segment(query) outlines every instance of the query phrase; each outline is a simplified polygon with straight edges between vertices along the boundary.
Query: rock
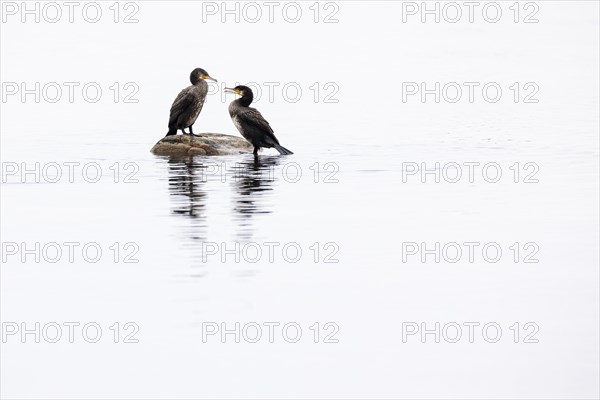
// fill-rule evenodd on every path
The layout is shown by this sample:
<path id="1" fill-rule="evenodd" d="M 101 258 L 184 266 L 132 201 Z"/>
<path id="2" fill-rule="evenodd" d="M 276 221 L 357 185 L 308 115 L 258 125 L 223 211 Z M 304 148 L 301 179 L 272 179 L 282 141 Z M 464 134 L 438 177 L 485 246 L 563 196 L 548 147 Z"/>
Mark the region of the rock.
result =
<path id="1" fill-rule="evenodd" d="M 176 135 L 166 136 L 156 143 L 151 150 L 153 154 L 161 156 L 183 156 L 206 155 L 210 156 L 219 155 L 231 155 L 243 153 L 252 152 L 253 148 L 244 138 L 240 137 L 215 133 L 202 133 L 191 141 L 189 135 Z"/>

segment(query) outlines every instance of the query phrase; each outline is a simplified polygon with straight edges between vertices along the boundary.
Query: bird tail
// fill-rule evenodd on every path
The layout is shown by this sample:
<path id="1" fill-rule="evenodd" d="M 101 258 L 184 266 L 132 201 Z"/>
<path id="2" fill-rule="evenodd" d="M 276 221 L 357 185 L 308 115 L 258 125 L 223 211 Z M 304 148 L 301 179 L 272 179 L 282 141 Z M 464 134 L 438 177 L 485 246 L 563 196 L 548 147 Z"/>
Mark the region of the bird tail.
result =
<path id="1" fill-rule="evenodd" d="M 177 133 L 177 129 L 172 129 L 170 128 L 168 132 L 165 136 L 176 135 Z"/>
<path id="2" fill-rule="evenodd" d="M 275 149 L 282 155 L 289 155 L 294 154 L 293 152 L 280 145 L 274 145 Z"/>

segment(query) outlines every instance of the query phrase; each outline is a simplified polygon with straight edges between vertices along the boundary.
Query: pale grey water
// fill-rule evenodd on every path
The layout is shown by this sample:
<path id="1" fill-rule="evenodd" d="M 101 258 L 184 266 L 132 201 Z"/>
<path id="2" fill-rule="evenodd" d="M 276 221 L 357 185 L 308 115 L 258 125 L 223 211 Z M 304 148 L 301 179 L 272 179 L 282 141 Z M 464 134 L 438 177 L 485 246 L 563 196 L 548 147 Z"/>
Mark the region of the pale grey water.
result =
<path id="1" fill-rule="evenodd" d="M 203 41 L 192 24 L 197 3 L 142 2 L 139 26 L 79 26 L 78 36 L 65 26 L 3 24 L 2 29 L 2 81 L 100 81 L 105 88 L 115 81 L 136 81 L 140 87 L 138 104 L 60 102 L 56 104 L 10 101 L 2 103 L 1 152 L 3 163 L 98 163 L 104 174 L 98 183 L 89 183 L 78 173 L 73 182 L 39 183 L 9 175 L 1 190 L 2 242 L 97 242 L 104 252 L 99 262 L 24 262 L 14 255 L 1 265 L 1 321 L 100 323 L 105 333 L 101 342 L 21 343 L 13 337 L 1 345 L 2 397 L 15 398 L 385 397 L 390 398 L 595 398 L 598 388 L 598 3 L 541 2 L 540 25 L 400 25 L 394 3 L 342 2 L 340 25 L 276 25 L 294 45 L 272 39 L 271 25 L 201 25 L 199 30 L 221 38 L 221 43 Z M 171 98 L 186 83 L 190 68 L 183 61 L 158 58 L 167 44 L 180 49 L 204 47 L 198 62 L 219 80 L 296 81 L 306 90 L 314 81 L 339 84 L 338 103 L 316 102 L 307 94 L 297 103 L 261 100 L 256 105 L 273 125 L 281 143 L 297 153 L 285 158 L 266 152 L 256 161 L 249 155 L 174 160 L 149 154 L 150 147 L 162 136 Z M 498 103 L 401 103 L 400 81 L 500 81 L 505 88 L 514 82 L 536 81 L 540 88 L 538 104 L 516 104 L 505 97 Z M 301 342 L 202 342 L 203 322 L 263 322 L 297 322 L 305 330 Z M 402 322 L 497 322 L 505 332 L 499 342 L 402 342 Z M 500 242 L 504 253 L 499 262 L 402 261 L 402 242 L 470 242 Z M 495 162 L 502 166 L 503 178 L 492 185 L 477 175 L 475 181 L 423 183 L 415 176 L 402 183 L 406 163 Z M 253 52 L 243 48 L 236 54 L 220 49 L 244 29 L 278 56 L 269 64 L 241 62 Z M 194 130 L 236 134 L 225 110 L 230 98 L 209 100 Z M 254 242 L 264 250 L 260 262 L 206 255 L 207 242 L 231 247 Z M 109 325 L 131 321 L 139 325 L 136 344 L 113 343 Z M 509 248 L 514 242 L 538 244 L 537 263 L 514 263 Z M 270 263 L 264 243 L 297 244 L 303 251 L 299 262 L 288 262 L 278 250 Z M 539 343 L 513 343 L 511 324 L 537 323 Z M 510 165 L 536 163 L 538 183 L 514 183 Z M 335 322 L 337 343 L 314 343 L 310 325 Z M 44 58 L 43 67 L 27 62 L 21 48 Z M 175 28 L 191 34 L 182 44 L 171 40 Z M 119 263 L 114 261 L 110 245 L 120 243 Z M 365 20 L 377 21 L 368 31 L 355 29 Z M 67 67 L 59 56 L 71 56 L 76 47 L 78 54 Z M 135 247 L 137 263 L 121 262 Z M 130 162 L 137 182 L 125 183 Z M 311 245 L 320 247 L 316 263 Z M 111 167 L 118 163 L 118 183 Z"/>

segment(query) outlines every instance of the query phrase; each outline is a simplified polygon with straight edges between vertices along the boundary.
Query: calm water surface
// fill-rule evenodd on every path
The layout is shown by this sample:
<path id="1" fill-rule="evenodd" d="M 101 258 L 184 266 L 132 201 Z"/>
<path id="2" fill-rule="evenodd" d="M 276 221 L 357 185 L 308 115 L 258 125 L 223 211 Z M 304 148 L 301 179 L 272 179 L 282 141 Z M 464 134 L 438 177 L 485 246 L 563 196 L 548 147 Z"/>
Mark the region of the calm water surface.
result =
<path id="1" fill-rule="evenodd" d="M 342 23 L 334 26 L 279 26 L 297 45 L 278 46 L 269 26 L 257 25 L 251 36 L 278 57 L 271 66 L 248 64 L 241 70 L 239 60 L 256 56 L 247 49 L 222 53 L 247 25 L 198 27 L 192 3 L 144 2 L 144 24 L 112 27 L 118 40 L 101 26 L 84 28 L 82 35 L 40 25 L 2 27 L 2 80 L 86 81 L 96 79 L 107 85 L 135 78 L 141 89 L 138 104 L 2 103 L 1 148 L 2 163 L 99 165 L 103 174 L 97 183 L 86 182 L 78 168 L 71 183 L 64 174 L 57 184 L 11 174 L 1 186 L 1 233 L 3 243 L 96 243 L 103 253 L 96 263 L 77 258 L 53 263 L 14 256 L 4 259 L 0 273 L 2 321 L 96 321 L 105 331 L 100 343 L 2 343 L 2 396 L 9 398 L 266 398 L 416 398 L 555 398 L 598 398 L 598 3 L 582 2 L 584 9 L 544 1 L 542 23 L 535 25 L 398 25 L 399 2 L 344 2 Z M 256 161 L 252 155 L 174 159 L 152 156 L 149 149 L 162 136 L 172 96 L 186 82 L 189 68 L 157 56 L 201 47 L 213 64 L 204 66 L 219 80 L 297 81 L 306 89 L 316 82 L 336 81 L 340 88 L 337 103 L 263 101 L 256 104 L 294 155 L 281 157 L 265 151 Z M 400 102 L 399 81 L 424 81 L 537 82 L 539 103 L 440 103 Z M 495 321 L 504 329 L 501 342 L 402 343 L 402 322 Z M 300 342 L 203 341 L 203 322 L 262 322 L 299 323 L 303 332 Z M 499 262 L 468 261 L 466 252 L 456 264 L 415 255 L 403 260 L 403 243 L 498 243 L 503 251 Z M 229 100 L 210 98 L 194 130 L 235 134 L 226 110 Z M 533 321 L 540 327 L 537 344 L 514 343 L 509 326 Z M 114 343 L 108 326 L 133 322 L 139 327 L 137 344 Z M 497 164 L 502 174 L 497 184 L 486 181 L 478 168 L 471 183 L 464 163 Z M 323 343 L 324 329 L 316 344 L 311 328 L 315 324 L 336 323 L 338 343 Z M 435 181 L 436 165 L 462 166 L 459 182 Z M 44 66 L 33 60 L 21 63 L 24 45 L 7 40 L 21 37 Z M 537 264 L 520 262 L 532 251 L 524 244 L 535 243 Z M 424 177 L 406 174 L 423 163 L 432 171 Z M 219 40 L 204 41 L 207 28 L 219 33 Z M 355 29 L 370 19 L 378 22 L 371 30 Z M 519 243 L 518 262 L 514 262 L 513 243 Z M 175 32 L 190 42 L 172 41 Z M 73 58 L 74 47 L 85 54 Z"/>

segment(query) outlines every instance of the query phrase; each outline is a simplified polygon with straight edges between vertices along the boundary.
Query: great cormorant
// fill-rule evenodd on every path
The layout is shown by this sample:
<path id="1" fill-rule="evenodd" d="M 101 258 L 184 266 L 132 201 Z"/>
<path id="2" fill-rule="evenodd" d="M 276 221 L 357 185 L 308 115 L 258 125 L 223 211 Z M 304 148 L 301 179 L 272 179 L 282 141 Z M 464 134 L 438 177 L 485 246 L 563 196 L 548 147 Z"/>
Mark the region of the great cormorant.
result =
<path id="1" fill-rule="evenodd" d="M 190 75 L 190 80 L 192 85 L 182 90 L 174 101 L 170 110 L 170 116 L 168 125 L 169 129 L 167 136 L 177 134 L 177 130 L 181 129 L 184 134 L 189 134 L 184 130 L 189 127 L 189 132 L 191 139 L 193 135 L 192 127 L 202 109 L 208 90 L 208 85 L 204 79 L 208 79 L 216 82 L 216 79 L 212 78 L 203 68 L 195 68 Z"/>
<path id="2" fill-rule="evenodd" d="M 226 92 L 234 93 L 243 96 L 231 103 L 229 107 L 229 112 L 234 124 L 244 138 L 254 146 L 254 154 L 257 155 L 259 148 L 275 148 L 280 154 L 286 155 L 294 153 L 280 145 L 278 140 L 275 136 L 273 130 L 269 124 L 260 113 L 259 111 L 254 108 L 249 107 L 253 100 L 253 92 L 249 87 L 243 86 L 237 86 L 234 88 L 225 88 Z"/>

